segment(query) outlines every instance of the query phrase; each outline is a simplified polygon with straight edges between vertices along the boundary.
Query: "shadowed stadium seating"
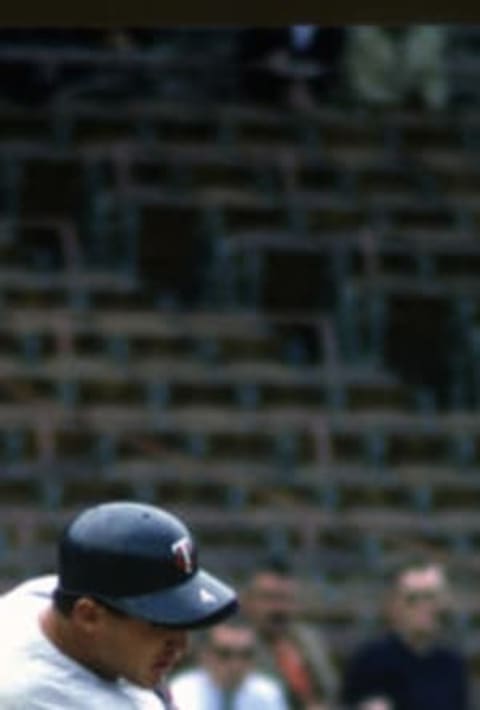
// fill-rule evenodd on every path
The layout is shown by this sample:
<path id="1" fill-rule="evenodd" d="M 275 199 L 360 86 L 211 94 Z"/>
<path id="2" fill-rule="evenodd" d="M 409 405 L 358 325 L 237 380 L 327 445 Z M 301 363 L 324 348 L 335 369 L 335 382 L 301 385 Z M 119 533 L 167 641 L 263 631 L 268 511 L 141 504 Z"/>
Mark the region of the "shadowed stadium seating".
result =
<path id="1" fill-rule="evenodd" d="M 477 601 L 480 479 L 479 258 L 477 59 L 468 55 L 475 38 L 467 29 L 452 39 L 452 74 L 459 78 L 457 106 L 436 114 L 414 109 L 377 110 L 326 104 L 308 112 L 259 108 L 249 104 L 197 100 L 173 100 L 165 87 L 152 97 L 100 97 L 83 87 L 32 109 L 8 102 L 0 106 L 0 446 L 0 583 L 2 588 L 26 574 L 50 570 L 54 562 L 53 540 L 66 519 L 87 502 L 127 496 L 159 502 L 187 514 L 203 543 L 205 565 L 240 582 L 268 548 L 291 555 L 296 572 L 305 578 L 306 615 L 314 622 L 322 621 L 341 660 L 364 630 L 375 624 L 380 574 L 410 549 L 428 549 L 451 566 L 460 601 L 452 619 L 480 673 L 480 609 Z M 114 62 L 114 55 L 98 51 L 98 67 Z M 74 60 L 63 50 L 54 56 L 59 65 Z M 159 56 L 148 66 L 170 65 Z M 194 72 L 192 56 L 183 69 Z M 141 53 L 130 58 L 141 66 Z"/>

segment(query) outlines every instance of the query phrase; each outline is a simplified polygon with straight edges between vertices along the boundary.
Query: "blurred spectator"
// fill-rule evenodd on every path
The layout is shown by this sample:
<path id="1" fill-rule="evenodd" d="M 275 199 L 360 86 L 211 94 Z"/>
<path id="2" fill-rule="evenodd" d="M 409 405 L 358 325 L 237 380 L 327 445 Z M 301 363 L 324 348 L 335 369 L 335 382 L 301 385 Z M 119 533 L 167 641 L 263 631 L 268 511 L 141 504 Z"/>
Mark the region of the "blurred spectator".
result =
<path id="1" fill-rule="evenodd" d="M 244 612 L 256 628 L 259 639 L 258 662 L 263 671 L 273 674 L 283 682 L 290 707 L 305 710 L 329 708 L 336 697 L 337 679 L 325 640 L 320 633 L 299 619 L 300 608 L 298 599 L 299 591 L 298 582 L 291 574 L 287 565 L 277 560 L 272 560 L 254 574 L 244 590 L 242 601 Z"/>
<path id="2" fill-rule="evenodd" d="M 344 29 L 340 27 L 319 27 L 308 25 L 296 25 L 291 27 L 270 29 L 262 28 L 250 28 L 240 32 L 239 47 L 239 57 L 242 73 L 243 91 L 249 99 L 259 102 L 277 103 L 285 101 L 292 106 L 300 108 L 308 108 L 331 93 L 337 85 L 342 56 L 344 37 Z"/>
<path id="3" fill-rule="evenodd" d="M 219 624 L 214 631 L 205 631 L 205 642 L 200 651 L 200 666 L 180 673 L 171 680 L 170 689 L 174 706 L 179 710 L 288 710 L 281 686 L 272 678 L 256 671 L 254 662 L 256 637 L 253 627 L 237 619 Z"/>
<path id="4" fill-rule="evenodd" d="M 391 628 L 384 634 L 360 646 L 346 666 L 341 697 L 347 708 L 362 710 L 465 710 L 469 707 L 467 670 L 465 661 L 459 652 L 441 639 L 442 620 L 448 611 L 449 603 L 446 580 L 443 569 L 429 560 L 418 559 L 404 564 L 393 574 L 387 608 Z"/>
<path id="5" fill-rule="evenodd" d="M 345 53 L 345 68 L 347 84 L 355 99 L 372 105 L 399 105 L 413 100 L 429 109 L 440 109 L 446 105 L 448 97 L 447 77 L 444 63 L 447 35 L 447 29 L 441 26 L 418 26 L 396 27 L 359 26 L 350 28 L 347 35 Z"/>

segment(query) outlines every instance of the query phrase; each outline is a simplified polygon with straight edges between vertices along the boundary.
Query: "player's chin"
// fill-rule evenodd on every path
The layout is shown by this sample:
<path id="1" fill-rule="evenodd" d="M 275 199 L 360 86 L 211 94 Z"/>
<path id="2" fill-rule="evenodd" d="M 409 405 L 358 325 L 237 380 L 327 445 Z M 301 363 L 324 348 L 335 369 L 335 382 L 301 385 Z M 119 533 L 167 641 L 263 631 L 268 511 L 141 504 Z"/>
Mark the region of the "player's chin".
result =
<path id="1" fill-rule="evenodd" d="M 171 664 L 159 663 L 155 663 L 137 676 L 135 683 L 147 689 L 152 689 L 158 686 L 162 681 L 171 668 Z"/>
<path id="2" fill-rule="evenodd" d="M 127 680 L 138 686 L 148 689 L 152 689 L 159 686 L 175 665 L 176 657 L 172 654 L 152 659 L 148 663 L 144 663 L 141 667 L 139 666 L 127 676 Z"/>

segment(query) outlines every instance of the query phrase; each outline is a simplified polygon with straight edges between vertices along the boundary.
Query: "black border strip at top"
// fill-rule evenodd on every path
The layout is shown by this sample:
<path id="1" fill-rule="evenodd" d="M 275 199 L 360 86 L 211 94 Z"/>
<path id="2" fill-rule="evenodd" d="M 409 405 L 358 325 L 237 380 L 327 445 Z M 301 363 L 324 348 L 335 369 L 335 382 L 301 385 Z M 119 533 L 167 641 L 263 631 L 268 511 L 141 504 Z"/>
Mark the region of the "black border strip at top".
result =
<path id="1" fill-rule="evenodd" d="M 0 26 L 9 27 L 41 26 L 45 27 L 64 26 L 74 27 L 83 26 L 95 27 L 176 26 L 200 25 L 205 26 L 238 25 L 250 26 L 285 25 L 297 22 L 310 22 L 316 24 L 344 25 L 351 24 L 406 24 L 439 22 L 454 23 L 472 22 L 480 25 L 480 6 L 476 0 L 425 0 L 418 2 L 407 0 L 285 0 L 249 3 L 232 0 L 183 0 L 183 2 L 158 0 L 75 0 L 17 0 L 12 3 L 0 3 Z"/>

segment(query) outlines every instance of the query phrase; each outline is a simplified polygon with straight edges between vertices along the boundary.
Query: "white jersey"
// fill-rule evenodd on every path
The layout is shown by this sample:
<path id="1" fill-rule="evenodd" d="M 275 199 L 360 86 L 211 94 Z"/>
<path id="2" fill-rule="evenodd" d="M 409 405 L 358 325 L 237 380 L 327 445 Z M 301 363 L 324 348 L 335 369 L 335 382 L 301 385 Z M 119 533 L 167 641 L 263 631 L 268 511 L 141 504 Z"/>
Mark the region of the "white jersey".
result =
<path id="1" fill-rule="evenodd" d="M 3 631 L 0 646 L 0 710 L 109 710 L 162 710 L 163 705 L 154 693 L 136 686 L 123 680 L 109 681 L 103 679 L 61 652 L 47 638 L 42 631 L 38 621 L 40 612 L 50 604 L 52 592 L 57 582 L 56 576 L 47 576 L 31 580 L 0 597 L 0 627 Z"/>
<path id="2" fill-rule="evenodd" d="M 221 691 L 213 682 L 209 674 L 204 669 L 194 669 L 180 673 L 170 681 L 170 688 L 175 707 L 179 710 L 220 710 L 224 705 Z M 277 681 L 263 673 L 251 672 L 234 692 L 230 706 L 235 710 L 287 710 L 287 705 L 281 688 Z"/>

